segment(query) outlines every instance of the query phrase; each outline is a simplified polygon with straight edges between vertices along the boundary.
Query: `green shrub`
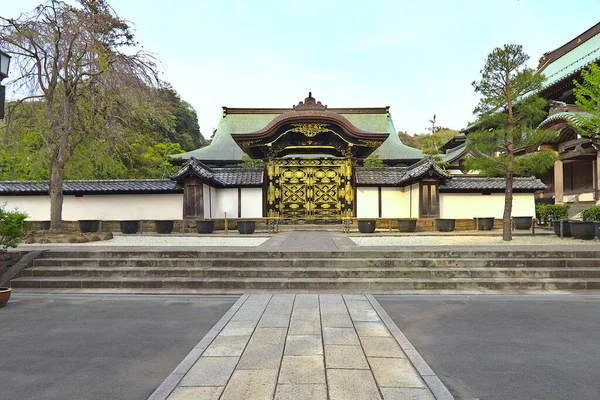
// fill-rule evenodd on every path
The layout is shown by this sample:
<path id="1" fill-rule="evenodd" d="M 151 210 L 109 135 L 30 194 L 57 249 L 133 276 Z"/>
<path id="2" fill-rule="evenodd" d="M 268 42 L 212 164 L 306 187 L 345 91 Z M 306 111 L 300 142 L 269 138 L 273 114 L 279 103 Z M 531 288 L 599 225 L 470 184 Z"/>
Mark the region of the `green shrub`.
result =
<path id="1" fill-rule="evenodd" d="M 585 221 L 600 221 L 600 206 L 593 206 L 583 210 L 581 213 L 582 219 Z"/>
<path id="2" fill-rule="evenodd" d="M 536 204 L 536 217 L 540 220 L 543 218 L 550 221 L 555 221 L 568 218 L 568 211 L 571 205 L 563 204 Z"/>
<path id="3" fill-rule="evenodd" d="M 8 247 L 16 247 L 24 236 L 26 232 L 26 223 L 25 219 L 29 216 L 25 213 L 21 212 L 16 209 L 12 211 L 7 211 L 4 205 L 0 207 L 0 252 L 4 252 Z"/>

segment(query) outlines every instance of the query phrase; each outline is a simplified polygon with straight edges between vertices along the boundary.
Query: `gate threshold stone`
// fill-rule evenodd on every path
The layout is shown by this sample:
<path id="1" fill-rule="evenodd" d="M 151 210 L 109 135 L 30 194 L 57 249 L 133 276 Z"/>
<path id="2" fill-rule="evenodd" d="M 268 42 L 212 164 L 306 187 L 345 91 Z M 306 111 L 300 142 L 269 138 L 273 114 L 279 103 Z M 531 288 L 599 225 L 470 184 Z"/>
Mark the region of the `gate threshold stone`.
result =
<path id="1" fill-rule="evenodd" d="M 454 399 L 451 394 L 371 294 L 282 294 L 247 294 L 242 296 L 149 398 L 149 400 L 228 399 L 325 400 L 351 399 L 356 400 L 391 399 Z"/>

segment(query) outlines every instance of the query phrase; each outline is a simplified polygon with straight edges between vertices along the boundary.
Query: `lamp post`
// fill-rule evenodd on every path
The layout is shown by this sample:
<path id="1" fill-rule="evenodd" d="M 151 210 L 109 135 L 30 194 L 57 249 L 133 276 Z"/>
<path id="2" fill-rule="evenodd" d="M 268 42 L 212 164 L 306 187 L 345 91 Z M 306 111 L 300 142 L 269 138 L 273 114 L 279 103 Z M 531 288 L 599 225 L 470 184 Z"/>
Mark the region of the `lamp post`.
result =
<path id="1" fill-rule="evenodd" d="M 0 52 L 0 84 L 3 79 L 7 77 L 9 72 L 10 62 L 11 57 L 7 54 L 1 51 Z M 5 86 L 0 85 L 0 119 L 4 119 L 5 99 Z"/>

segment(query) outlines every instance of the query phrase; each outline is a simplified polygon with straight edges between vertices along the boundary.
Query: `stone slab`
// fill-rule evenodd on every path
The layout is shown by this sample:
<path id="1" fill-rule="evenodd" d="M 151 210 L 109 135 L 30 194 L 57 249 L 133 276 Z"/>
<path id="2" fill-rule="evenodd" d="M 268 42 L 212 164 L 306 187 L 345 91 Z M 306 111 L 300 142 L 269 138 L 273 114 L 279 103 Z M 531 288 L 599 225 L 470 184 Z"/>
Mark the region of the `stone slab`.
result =
<path id="1" fill-rule="evenodd" d="M 250 337 L 248 334 L 243 336 L 217 336 L 213 342 L 208 347 L 202 356 L 225 357 L 235 357 L 241 355 Z"/>
<path id="2" fill-rule="evenodd" d="M 344 314 L 344 315 L 348 313 L 348 311 L 344 303 L 321 303 L 320 307 L 322 316 L 323 315 L 338 314 Z"/>
<path id="3" fill-rule="evenodd" d="M 390 333 L 385 325 L 381 322 L 355 322 L 354 326 L 359 337 L 370 337 L 374 336 L 385 337 L 391 337 Z"/>
<path id="4" fill-rule="evenodd" d="M 237 357 L 200 357 L 196 363 L 192 367 L 179 384 L 181 386 L 205 386 L 209 387 L 214 386 L 225 386 L 240 359 Z"/>
<path id="5" fill-rule="evenodd" d="M 327 400 L 327 392 L 326 385 L 322 384 L 315 385 L 314 383 L 310 385 L 278 385 L 276 393 L 275 400 Z"/>
<path id="6" fill-rule="evenodd" d="M 258 328 L 287 328 L 289 324 L 290 318 L 290 314 L 289 313 L 285 314 L 263 314 L 258 324 Z"/>
<path id="7" fill-rule="evenodd" d="M 322 356 L 284 356 L 282 362 L 278 382 L 279 385 L 284 384 L 300 385 L 309 384 L 325 384 L 325 371 Z"/>
<path id="8" fill-rule="evenodd" d="M 367 357 L 390 358 L 406 358 L 406 356 L 397 343 L 392 337 L 370 336 L 365 336 L 360 339 L 365 353 Z"/>
<path id="9" fill-rule="evenodd" d="M 287 329 L 283 328 L 257 328 L 254 334 L 250 340 L 238 364 L 237 369 L 277 369 L 279 368 L 284 347 Z"/>
<path id="10" fill-rule="evenodd" d="M 357 346 L 331 345 L 325 345 L 325 356 L 326 368 L 343 369 L 369 369 L 369 365 L 361 347 Z"/>
<path id="11" fill-rule="evenodd" d="M 218 400 L 220 396 L 223 391 L 224 387 L 176 387 L 167 400 Z"/>
<path id="12" fill-rule="evenodd" d="M 321 337 L 320 335 L 303 335 L 291 336 L 291 335 L 287 337 L 284 355 L 295 356 L 304 356 L 323 355 L 323 349 Z"/>
<path id="13" fill-rule="evenodd" d="M 277 374 L 278 370 L 236 370 L 232 376 L 222 395 L 221 400 L 239 400 L 243 399 L 264 400 L 272 400 L 275 392 Z"/>
<path id="14" fill-rule="evenodd" d="M 372 309 L 349 309 L 350 316 L 354 322 L 365 321 L 381 321 L 376 311 Z"/>
<path id="15" fill-rule="evenodd" d="M 322 319 L 322 324 L 323 328 L 353 328 L 354 326 L 350 317 L 347 313 L 345 314 L 332 314 L 328 315 Z"/>
<path id="16" fill-rule="evenodd" d="M 374 400 L 381 399 L 380 395 L 371 371 L 367 370 L 337 369 L 327 369 L 327 375 L 329 396 L 330 400 Z"/>
<path id="17" fill-rule="evenodd" d="M 256 323 L 251 321 L 230 321 L 223 329 L 219 334 L 221 336 L 247 336 L 252 334 L 256 326 Z"/>
<path id="18" fill-rule="evenodd" d="M 358 337 L 354 328 L 325 328 L 325 326 L 322 330 L 323 334 L 323 343 L 326 345 L 343 345 L 360 346 L 360 341 L 359 343 Z"/>
<path id="19" fill-rule="evenodd" d="M 321 335 L 321 322 L 317 319 L 311 319 L 307 320 L 299 319 L 292 319 L 290 323 L 288 334 L 291 335 Z"/>
<path id="20" fill-rule="evenodd" d="M 404 358 L 369 358 L 369 362 L 376 380 L 380 387 L 426 387 L 425 383 L 421 378 L 417 370 L 412 365 L 408 359 Z"/>
<path id="21" fill-rule="evenodd" d="M 385 387 L 380 389 L 384 400 L 436 400 L 432 393 L 428 389 L 412 388 L 389 388 Z"/>

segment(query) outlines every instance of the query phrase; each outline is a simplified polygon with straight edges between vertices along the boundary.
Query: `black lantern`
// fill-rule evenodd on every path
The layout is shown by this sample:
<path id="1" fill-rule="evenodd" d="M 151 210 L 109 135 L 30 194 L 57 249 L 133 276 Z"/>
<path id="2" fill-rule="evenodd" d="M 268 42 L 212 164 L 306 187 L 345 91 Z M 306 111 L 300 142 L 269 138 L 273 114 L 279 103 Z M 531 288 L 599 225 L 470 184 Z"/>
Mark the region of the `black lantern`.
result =
<path id="1" fill-rule="evenodd" d="M 0 82 L 7 77 L 9 72 L 10 62 L 11 57 L 7 54 L 1 51 L 0 52 Z M 4 119 L 5 93 L 5 87 L 0 84 L 0 119 Z"/>

